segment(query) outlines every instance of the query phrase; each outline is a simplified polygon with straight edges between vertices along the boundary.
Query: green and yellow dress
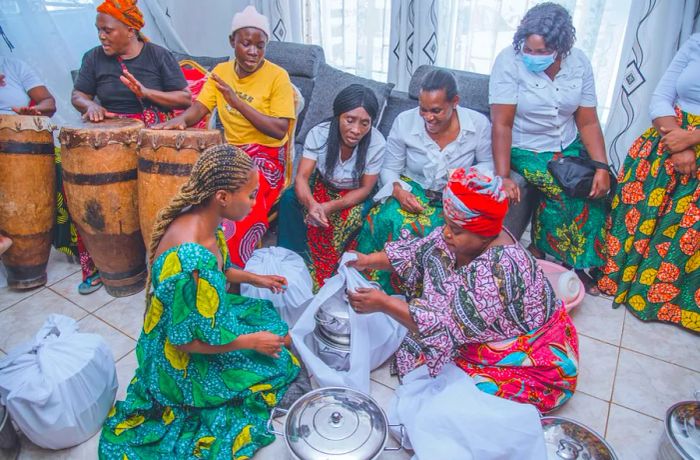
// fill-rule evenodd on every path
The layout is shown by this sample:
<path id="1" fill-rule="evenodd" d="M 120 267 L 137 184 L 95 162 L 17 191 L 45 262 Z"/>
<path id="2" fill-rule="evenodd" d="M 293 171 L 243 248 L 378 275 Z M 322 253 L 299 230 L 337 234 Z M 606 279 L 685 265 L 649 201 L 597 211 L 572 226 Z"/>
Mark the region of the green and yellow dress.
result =
<path id="1" fill-rule="evenodd" d="M 151 459 L 249 459 L 261 447 L 273 442 L 275 436 L 267 433 L 266 424 L 271 408 L 276 405 L 299 372 L 299 361 L 284 347 L 279 358 L 273 358 L 250 349 L 218 354 L 188 354 L 175 347 L 198 340 L 211 345 L 225 345 L 240 335 L 266 330 L 282 336 L 289 331 L 269 301 L 226 294 L 226 277 L 218 267 L 217 258 L 205 247 L 195 243 L 185 243 L 162 253 L 152 267 L 153 291 L 136 351 L 139 366 L 129 386 L 126 400 L 117 402 L 104 423 L 99 448 L 100 458 L 124 460 Z M 217 234 L 218 245 L 228 269 L 230 263 L 224 235 L 220 230 Z"/>

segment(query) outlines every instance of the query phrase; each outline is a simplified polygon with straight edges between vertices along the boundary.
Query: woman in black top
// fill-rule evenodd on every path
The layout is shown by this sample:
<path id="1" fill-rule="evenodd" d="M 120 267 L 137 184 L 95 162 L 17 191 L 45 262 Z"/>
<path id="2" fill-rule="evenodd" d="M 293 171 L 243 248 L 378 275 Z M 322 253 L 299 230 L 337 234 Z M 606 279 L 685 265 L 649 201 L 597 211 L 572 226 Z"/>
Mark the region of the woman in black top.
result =
<path id="1" fill-rule="evenodd" d="M 147 126 L 170 119 L 172 109 L 185 109 L 191 105 L 191 95 L 187 87 L 187 83 L 177 62 L 168 50 L 149 42 L 140 31 L 144 24 L 142 13 L 136 5 L 136 0 L 107 0 L 98 7 L 96 25 L 101 45 L 85 53 L 72 95 L 72 102 L 75 108 L 82 113 L 84 119 L 97 122 L 109 117 L 122 116 L 141 119 Z"/>

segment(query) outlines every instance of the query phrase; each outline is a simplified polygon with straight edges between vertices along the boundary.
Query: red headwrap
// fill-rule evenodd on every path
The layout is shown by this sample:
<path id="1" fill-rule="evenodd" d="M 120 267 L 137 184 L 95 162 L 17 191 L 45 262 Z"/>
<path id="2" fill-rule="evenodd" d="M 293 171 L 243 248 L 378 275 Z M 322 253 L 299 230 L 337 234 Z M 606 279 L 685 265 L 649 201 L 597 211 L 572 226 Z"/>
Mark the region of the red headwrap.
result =
<path id="1" fill-rule="evenodd" d="M 491 176 L 472 167 L 467 174 L 463 167 L 456 170 L 451 174 L 443 195 L 444 214 L 451 220 L 466 230 L 487 237 L 492 237 L 499 234 L 503 226 L 503 221 L 508 209 L 508 201 L 502 186 L 502 179 L 498 176 Z"/>
<path id="2" fill-rule="evenodd" d="M 97 7 L 97 11 L 111 16 L 128 26 L 139 31 L 143 28 L 145 24 L 142 13 L 136 5 L 138 0 L 106 0 Z"/>

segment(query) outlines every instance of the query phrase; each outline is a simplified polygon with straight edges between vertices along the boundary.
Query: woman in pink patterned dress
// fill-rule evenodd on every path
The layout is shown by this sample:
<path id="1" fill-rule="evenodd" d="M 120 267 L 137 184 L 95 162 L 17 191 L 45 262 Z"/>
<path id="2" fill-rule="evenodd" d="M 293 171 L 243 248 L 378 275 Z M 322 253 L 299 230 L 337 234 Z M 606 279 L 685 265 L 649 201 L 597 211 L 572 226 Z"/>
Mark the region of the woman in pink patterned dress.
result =
<path id="1" fill-rule="evenodd" d="M 486 175 L 472 167 L 468 173 L 461 167 L 451 175 L 443 197 L 446 224 L 420 239 L 406 237 L 386 245 L 384 251 L 367 255 L 359 254 L 354 266 L 360 270 L 371 269 L 394 270 L 408 287 L 405 302 L 373 289 L 360 289 L 348 296 L 355 311 L 363 313 L 384 312 L 406 326 L 410 331 L 396 354 L 396 369 L 401 377 L 421 365 L 427 365 L 430 375 L 436 376 L 446 362 L 453 361 L 472 377 L 480 390 L 519 402 L 533 404 L 543 413 L 553 410 L 569 399 L 575 390 L 578 371 L 578 339 L 576 330 L 561 301 L 555 298 L 554 291 L 533 257 L 502 226 L 508 206 L 500 178 Z"/>

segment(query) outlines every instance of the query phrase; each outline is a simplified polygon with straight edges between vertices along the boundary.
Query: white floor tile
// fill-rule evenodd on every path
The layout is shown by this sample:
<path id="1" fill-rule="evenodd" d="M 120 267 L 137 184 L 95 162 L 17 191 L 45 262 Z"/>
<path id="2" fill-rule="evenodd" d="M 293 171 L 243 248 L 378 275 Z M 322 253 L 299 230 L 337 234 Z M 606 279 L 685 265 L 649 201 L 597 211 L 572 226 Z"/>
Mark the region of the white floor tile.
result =
<path id="1" fill-rule="evenodd" d="M 95 333 L 103 337 L 111 349 L 115 362 L 119 360 L 132 350 L 134 349 L 136 342 L 132 339 L 93 315 L 89 315 L 81 320 L 78 324 L 81 332 Z"/>
<path id="2" fill-rule="evenodd" d="M 4 287 L 0 289 L 0 312 L 6 309 L 20 301 L 36 294 L 46 289 L 45 287 L 42 287 L 30 290 L 15 290 Z"/>
<path id="3" fill-rule="evenodd" d="M 612 447 L 620 460 L 653 460 L 657 458 L 656 454 L 661 437 L 664 433 L 664 427 L 663 422 L 617 405 L 612 403 L 610 410 L 606 439 Z"/>
<path id="4" fill-rule="evenodd" d="M 602 297 L 596 297 L 586 294 L 584 301 L 573 309 L 570 314 L 577 329 L 580 334 L 618 346 L 620 345 L 625 314 L 625 308 L 612 309 L 610 300 Z"/>
<path id="5" fill-rule="evenodd" d="M 142 292 L 131 296 L 118 298 L 97 310 L 93 314 L 119 330 L 135 340 L 138 340 L 143 324 L 143 320 L 145 309 L 145 293 Z"/>
<path id="6" fill-rule="evenodd" d="M 578 390 L 605 401 L 610 401 L 612 395 L 613 385 L 617 364 L 619 348 L 603 342 L 581 335 L 579 335 L 579 374 L 577 386 Z"/>
<path id="7" fill-rule="evenodd" d="M 638 319 L 632 314 L 628 312 L 626 316 L 622 340 L 622 347 L 644 354 L 700 372 L 700 336 L 673 325 L 653 322 L 644 322 Z"/>
<path id="8" fill-rule="evenodd" d="M 138 366 L 135 351 L 132 351 L 116 363 L 116 369 L 119 386 L 116 397 L 116 400 L 125 400 L 126 392 L 130 382 L 134 376 L 136 370 Z"/>
<path id="9" fill-rule="evenodd" d="M 72 274 L 80 271 L 80 265 L 68 261 L 68 257 L 64 254 L 52 249 L 47 266 L 47 286 L 50 286 Z"/>
<path id="10" fill-rule="evenodd" d="M 394 389 L 399 385 L 398 377 L 390 375 L 390 364 L 393 358 L 391 358 L 388 360 L 378 368 L 371 372 L 370 377 L 371 379 L 388 387 Z"/>
<path id="11" fill-rule="evenodd" d="M 78 286 L 82 281 L 82 276 L 81 272 L 77 272 L 52 285 L 50 289 L 73 302 L 89 312 L 93 312 L 108 303 L 116 299 L 109 294 L 103 287 L 92 293 L 87 295 L 83 295 L 78 292 Z"/>
<path id="12" fill-rule="evenodd" d="M 87 312 L 50 290 L 45 289 L 30 297 L 25 299 L 0 313 L 0 349 L 6 352 L 16 345 L 33 337 L 50 314 L 56 313 L 68 316 L 78 320 L 86 316 Z"/>
<path id="13" fill-rule="evenodd" d="M 663 421 L 667 409 L 677 402 L 692 399 L 694 391 L 700 388 L 700 373 L 696 372 L 653 358 L 632 351 L 621 349 L 612 402 L 625 407 L 659 419 Z"/>
<path id="14" fill-rule="evenodd" d="M 579 391 L 578 390 L 566 404 L 562 407 L 548 415 L 563 417 L 571 419 L 585 425 L 602 436 L 605 432 L 609 408 L 609 403 Z"/>

